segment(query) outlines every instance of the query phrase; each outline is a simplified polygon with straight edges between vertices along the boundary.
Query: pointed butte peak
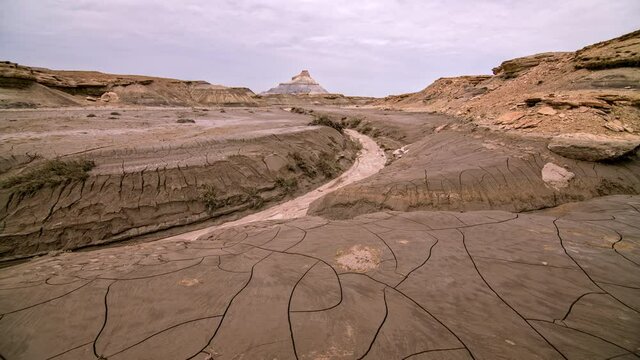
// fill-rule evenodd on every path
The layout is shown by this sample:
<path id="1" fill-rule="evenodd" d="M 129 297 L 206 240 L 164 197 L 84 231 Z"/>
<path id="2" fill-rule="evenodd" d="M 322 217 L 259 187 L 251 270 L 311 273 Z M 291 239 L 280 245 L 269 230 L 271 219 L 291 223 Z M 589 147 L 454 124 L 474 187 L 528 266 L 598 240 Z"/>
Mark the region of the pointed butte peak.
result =
<path id="1" fill-rule="evenodd" d="M 318 84 L 310 75 L 308 70 L 302 70 L 299 74 L 293 77 L 291 83 L 301 83 L 314 84 Z"/>
<path id="2" fill-rule="evenodd" d="M 282 83 L 275 87 L 263 93 L 267 95 L 272 94 L 327 94 L 328 92 L 315 81 L 311 76 L 308 70 L 303 70 L 297 75 L 292 77 L 291 81 Z"/>

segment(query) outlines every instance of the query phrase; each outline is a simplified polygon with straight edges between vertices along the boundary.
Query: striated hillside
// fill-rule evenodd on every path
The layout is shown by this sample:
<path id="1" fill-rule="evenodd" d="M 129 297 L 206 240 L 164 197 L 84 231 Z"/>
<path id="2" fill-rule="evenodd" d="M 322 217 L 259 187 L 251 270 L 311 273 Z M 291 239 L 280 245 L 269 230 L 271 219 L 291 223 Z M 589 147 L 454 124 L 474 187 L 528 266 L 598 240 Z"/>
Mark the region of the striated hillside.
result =
<path id="1" fill-rule="evenodd" d="M 210 84 L 204 81 L 187 81 L 165 78 L 131 75 L 119 75 L 90 71 L 60 71 L 24 66 L 5 61 L 0 63 L 0 108 L 25 108 L 111 104 L 157 106 L 232 105 L 248 106 L 257 104 L 252 91 L 247 88 L 236 88 Z"/>
<path id="2" fill-rule="evenodd" d="M 466 76 L 439 79 L 420 92 L 387 97 L 373 103 L 378 106 L 385 108 L 420 111 L 431 111 L 460 117 L 491 128 L 508 129 L 519 129 L 525 132 L 547 133 L 570 132 L 607 133 L 611 135 L 627 133 L 637 133 L 640 129 L 640 30 L 623 36 L 586 47 L 576 52 L 545 53 L 505 61 L 493 70 L 494 75 Z"/>

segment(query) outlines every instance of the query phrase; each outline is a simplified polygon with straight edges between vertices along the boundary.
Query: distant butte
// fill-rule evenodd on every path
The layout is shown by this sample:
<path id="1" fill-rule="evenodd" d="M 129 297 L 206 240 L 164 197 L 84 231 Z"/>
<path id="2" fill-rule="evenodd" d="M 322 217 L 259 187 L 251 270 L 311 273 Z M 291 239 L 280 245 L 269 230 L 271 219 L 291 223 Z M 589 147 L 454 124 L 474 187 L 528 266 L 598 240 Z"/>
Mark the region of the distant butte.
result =
<path id="1" fill-rule="evenodd" d="M 277 94 L 328 94 L 328 91 L 321 86 L 312 78 L 307 70 L 302 70 L 300 74 L 294 76 L 290 82 L 281 83 L 276 87 L 262 93 L 262 95 Z"/>

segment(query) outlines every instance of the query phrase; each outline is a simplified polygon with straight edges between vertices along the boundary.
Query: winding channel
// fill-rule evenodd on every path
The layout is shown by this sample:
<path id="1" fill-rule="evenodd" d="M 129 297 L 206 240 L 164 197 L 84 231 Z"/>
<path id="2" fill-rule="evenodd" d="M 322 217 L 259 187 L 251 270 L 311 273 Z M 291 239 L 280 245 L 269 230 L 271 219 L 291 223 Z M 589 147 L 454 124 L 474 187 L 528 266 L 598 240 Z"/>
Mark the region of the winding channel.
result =
<path id="1" fill-rule="evenodd" d="M 194 231 L 184 233 L 166 238 L 163 240 L 185 240 L 192 241 L 205 234 L 217 229 L 246 224 L 251 222 L 260 221 L 298 218 L 305 216 L 311 203 L 323 196 L 329 193 L 379 172 L 384 167 L 386 160 L 386 156 L 383 150 L 369 137 L 350 129 L 346 129 L 344 132 L 354 140 L 360 142 L 362 148 L 352 166 L 338 177 L 323 185 L 303 195 L 278 205 L 271 207 L 259 212 L 248 215 L 240 219 L 209 227 Z"/>

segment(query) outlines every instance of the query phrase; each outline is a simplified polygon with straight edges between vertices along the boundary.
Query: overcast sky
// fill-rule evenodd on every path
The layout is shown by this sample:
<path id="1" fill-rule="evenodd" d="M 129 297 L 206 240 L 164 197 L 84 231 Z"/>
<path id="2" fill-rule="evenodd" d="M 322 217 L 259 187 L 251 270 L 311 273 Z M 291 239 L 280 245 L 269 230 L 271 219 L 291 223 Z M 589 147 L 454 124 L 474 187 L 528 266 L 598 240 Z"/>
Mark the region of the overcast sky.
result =
<path id="1" fill-rule="evenodd" d="M 439 77 L 469 74 L 486 74 L 503 60 L 545 51 L 572 51 L 594 42 L 605 40 L 640 28 L 640 0 L 362 0 L 107 0 L 0 0 L 0 59 L 29 65 L 60 69 L 100 70 L 105 72 L 162 76 L 193 80 L 199 79 L 230 86 L 246 86 L 257 92 L 264 91 L 305 69 L 329 91 L 348 94 L 381 96 L 420 90 Z"/>

